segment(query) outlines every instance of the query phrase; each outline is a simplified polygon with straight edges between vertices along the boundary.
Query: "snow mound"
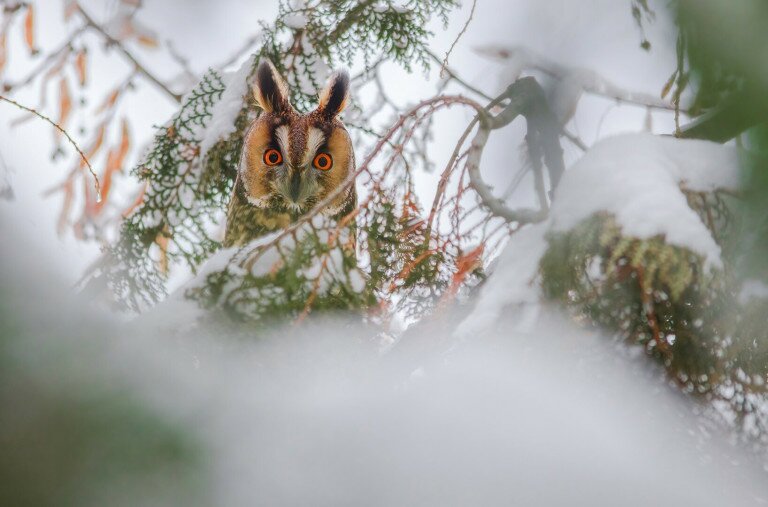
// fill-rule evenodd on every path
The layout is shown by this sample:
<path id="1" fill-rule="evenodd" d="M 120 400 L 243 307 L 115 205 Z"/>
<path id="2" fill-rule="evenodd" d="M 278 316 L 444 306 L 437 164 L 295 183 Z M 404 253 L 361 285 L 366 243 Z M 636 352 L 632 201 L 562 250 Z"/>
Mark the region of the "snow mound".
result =
<path id="1" fill-rule="evenodd" d="M 721 267 L 720 248 L 698 215 L 688 204 L 683 189 L 707 193 L 719 189 L 737 189 L 739 184 L 739 159 L 737 149 L 706 141 L 685 140 L 642 133 L 617 136 L 598 143 L 564 175 L 555 196 L 551 212 L 551 228 L 555 231 L 566 231 L 597 212 L 605 211 L 614 215 L 624 234 L 644 240 L 661 234 L 669 244 L 687 248 L 704 257 L 707 267 Z"/>
<path id="2" fill-rule="evenodd" d="M 490 324 L 499 321 L 506 307 L 512 304 L 535 307 L 539 300 L 539 289 L 533 284 L 538 271 L 539 261 L 545 252 L 547 245 L 545 238 L 546 224 L 540 224 L 522 230 L 515 235 L 500 257 L 496 271 L 489 277 L 474 311 L 456 328 L 455 335 L 462 338 L 468 338 L 488 329 Z"/>
<path id="3" fill-rule="evenodd" d="M 582 221 L 599 212 L 608 212 L 614 216 L 624 235 L 643 239 L 663 235 L 667 243 L 687 248 L 703 257 L 708 268 L 721 267 L 720 248 L 696 212 L 689 207 L 683 189 L 706 192 L 722 189 L 737 189 L 739 182 L 739 158 L 737 149 L 705 141 L 685 140 L 642 133 L 622 135 L 604 140 L 593 147 L 565 173 L 557 190 L 548 221 L 525 228 L 514 235 L 499 259 L 497 267 L 480 294 L 475 311 L 460 324 L 454 333 L 457 337 L 468 338 L 493 326 L 509 307 L 516 305 L 529 313 L 520 316 L 523 323 L 539 299 L 539 290 L 536 284 L 540 259 L 546 250 L 546 233 L 570 230 Z"/>

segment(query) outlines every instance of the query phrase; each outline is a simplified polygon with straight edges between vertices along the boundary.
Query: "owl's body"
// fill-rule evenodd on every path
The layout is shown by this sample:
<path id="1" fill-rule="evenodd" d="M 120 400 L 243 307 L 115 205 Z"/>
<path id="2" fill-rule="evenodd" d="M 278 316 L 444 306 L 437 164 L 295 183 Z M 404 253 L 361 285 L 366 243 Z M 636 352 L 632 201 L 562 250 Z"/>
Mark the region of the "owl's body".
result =
<path id="1" fill-rule="evenodd" d="M 345 72 L 334 73 L 321 95 L 317 109 L 305 115 L 298 114 L 290 104 L 286 85 L 270 62 L 261 62 L 257 72 L 254 93 L 263 111 L 247 131 L 235 186 L 228 210 L 224 246 L 242 245 L 269 232 L 282 229 L 311 209 L 346 181 L 348 176 L 355 171 L 355 161 L 350 136 L 338 118 L 346 103 L 350 79 Z M 341 219 L 356 208 L 356 195 L 354 185 L 350 185 L 328 203 L 322 211 L 325 215 Z"/>

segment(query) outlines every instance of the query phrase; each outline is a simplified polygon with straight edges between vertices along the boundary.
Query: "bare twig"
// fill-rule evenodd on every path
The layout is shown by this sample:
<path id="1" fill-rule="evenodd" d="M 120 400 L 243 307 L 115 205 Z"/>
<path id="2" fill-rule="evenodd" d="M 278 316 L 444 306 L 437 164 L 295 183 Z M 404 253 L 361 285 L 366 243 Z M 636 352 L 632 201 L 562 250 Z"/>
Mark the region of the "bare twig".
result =
<path id="1" fill-rule="evenodd" d="M 451 54 L 456 45 L 460 39 L 466 31 L 474 16 L 474 13 L 476 8 L 477 0 L 473 0 L 473 1 L 469 16 L 461 30 L 457 36 L 452 43 L 443 60 L 440 72 L 440 76 L 444 78 L 444 73 L 448 65 L 448 61 Z"/>
<path id="2" fill-rule="evenodd" d="M 176 102 L 181 103 L 181 96 L 175 93 L 166 85 L 152 73 L 134 57 L 132 53 L 126 49 L 124 45 L 113 37 L 100 25 L 96 22 L 85 11 L 82 7 L 78 5 L 78 11 L 85 21 L 87 25 L 102 35 L 108 45 L 117 48 L 135 67 L 137 71 L 164 92 Z"/>
<path id="3" fill-rule="evenodd" d="M 165 45 L 171 58 L 181 67 L 183 73 L 191 80 L 196 81 L 198 78 L 192 70 L 189 62 L 188 58 L 181 54 L 177 49 L 171 39 L 165 40 Z"/>
<path id="4" fill-rule="evenodd" d="M 449 67 L 446 66 L 442 68 L 448 75 L 451 80 L 455 81 L 466 89 L 487 100 L 492 101 L 492 97 L 470 84 L 458 75 L 458 73 Z M 561 128 L 561 135 L 568 139 L 573 144 L 582 151 L 587 151 L 588 147 L 577 135 L 571 132 L 564 126 Z M 427 52 L 432 59 L 437 63 L 441 63 L 440 58 L 428 49 Z M 498 101 L 493 103 L 498 105 Z"/>
<path id="5" fill-rule="evenodd" d="M 460 77 L 460 76 L 446 64 L 441 67 L 441 73 L 445 72 L 449 78 L 455 81 L 468 90 L 487 100 L 493 100 L 492 97 L 475 87 L 471 85 Z M 427 54 L 437 63 L 442 64 L 442 60 L 435 54 L 429 50 L 427 50 Z"/>
<path id="6" fill-rule="evenodd" d="M 74 140 L 71 137 L 60 125 L 46 116 L 33 109 L 23 105 L 7 97 L 0 95 L 0 99 L 36 116 L 49 123 L 66 137 L 66 138 L 79 154 L 86 165 L 94 180 L 94 185 L 96 193 L 96 201 L 100 203 L 101 199 L 100 185 L 99 178 L 85 155 Z"/>

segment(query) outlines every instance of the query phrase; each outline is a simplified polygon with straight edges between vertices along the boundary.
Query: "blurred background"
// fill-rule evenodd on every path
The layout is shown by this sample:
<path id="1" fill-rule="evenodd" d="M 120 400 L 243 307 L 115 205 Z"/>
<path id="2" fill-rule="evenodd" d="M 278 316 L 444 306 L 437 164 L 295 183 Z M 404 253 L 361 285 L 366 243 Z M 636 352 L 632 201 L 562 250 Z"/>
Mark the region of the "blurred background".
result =
<path id="1" fill-rule="evenodd" d="M 386 60 L 352 98 L 363 113 L 384 99 L 390 108 L 370 119 L 351 106 L 344 120 L 364 119 L 369 129 L 384 131 L 405 108 L 442 93 L 461 94 L 486 105 L 522 75 L 536 77 L 564 130 L 560 140 L 566 169 L 590 167 L 587 153 L 602 140 L 630 132 L 706 140 L 714 161 L 741 161 L 731 168 L 743 188 L 725 192 L 732 227 L 716 241 L 726 267 L 710 277 L 701 257 L 657 237 L 623 238 L 605 221 L 563 232 L 537 225 L 516 228 L 505 251 L 486 258 L 487 274 L 451 306 L 437 306 L 434 317 L 393 331 L 348 314 L 319 315 L 256 332 L 239 321 L 196 323 L 201 311 L 181 301 L 191 269 L 178 265 L 168 284 L 172 297 L 143 315 L 117 313 L 76 291 L 75 285 L 116 239 L 121 221 L 141 198 L 140 182 L 130 173 L 206 71 L 236 72 L 264 42 L 258 35 L 278 19 L 282 30 L 303 26 L 301 17 L 283 18 L 284 11 L 324 2 L 213 0 L 2 0 L 0 94 L 60 123 L 89 157 L 108 199 L 96 204 L 92 181 L 71 144 L 44 119 L 0 100 L 0 430 L 0 505 L 649 505 L 764 505 L 768 503 L 766 289 L 765 124 L 768 39 L 761 28 L 768 17 L 763 1 L 467 0 L 448 11 L 446 23 L 430 18 L 425 45 L 431 67 Z M 493 133 L 482 158 L 482 176 L 514 207 L 536 207 L 537 195 L 525 150 L 526 124 L 521 119 Z M 412 173 L 417 199 L 428 206 L 455 145 L 476 112 L 458 108 L 438 112 L 422 150 L 434 168 Z M 621 153 L 610 160 L 609 170 L 630 156 L 675 175 L 681 158 L 651 150 Z M 632 274 L 610 271 L 616 240 L 626 249 Z M 666 261 L 670 265 L 646 291 L 637 273 Z M 366 9 L 408 11 L 413 2 L 366 3 Z M 346 64 L 353 76 L 364 76 L 369 62 L 359 56 Z M 359 133 L 355 148 L 358 161 L 371 149 L 372 140 Z M 713 189 L 679 197 L 682 202 L 717 193 Z M 355 9 L 359 2 L 329 2 L 340 11 Z M 669 186 L 677 191 L 687 183 L 670 178 Z M 685 280 L 679 291 L 666 280 Z"/>

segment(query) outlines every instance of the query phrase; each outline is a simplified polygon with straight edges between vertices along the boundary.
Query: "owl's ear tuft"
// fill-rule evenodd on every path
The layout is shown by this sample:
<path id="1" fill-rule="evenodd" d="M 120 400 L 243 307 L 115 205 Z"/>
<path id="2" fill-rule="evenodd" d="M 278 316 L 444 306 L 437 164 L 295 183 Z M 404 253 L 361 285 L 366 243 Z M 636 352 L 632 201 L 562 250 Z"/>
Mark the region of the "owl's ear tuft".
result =
<path id="1" fill-rule="evenodd" d="M 266 112 L 279 114 L 293 110 L 289 100 L 288 89 L 287 85 L 269 59 L 262 59 L 256 72 L 256 77 L 253 89 L 254 96 L 261 108 Z"/>
<path id="2" fill-rule="evenodd" d="M 344 70 L 340 70 L 333 73 L 319 96 L 318 111 L 328 118 L 334 118 L 343 111 L 346 106 L 349 94 L 350 82 L 349 74 Z"/>

